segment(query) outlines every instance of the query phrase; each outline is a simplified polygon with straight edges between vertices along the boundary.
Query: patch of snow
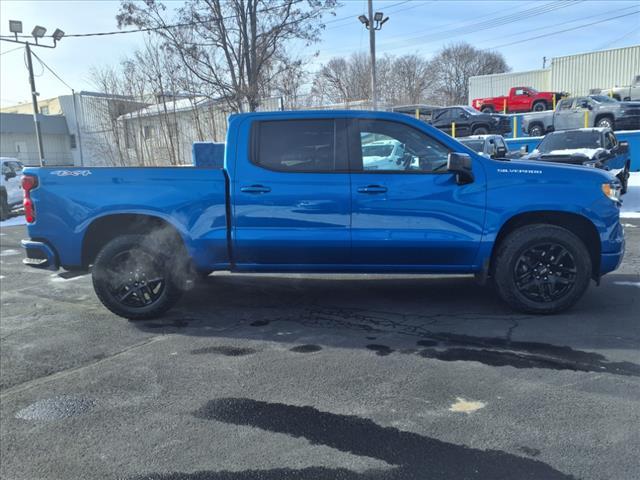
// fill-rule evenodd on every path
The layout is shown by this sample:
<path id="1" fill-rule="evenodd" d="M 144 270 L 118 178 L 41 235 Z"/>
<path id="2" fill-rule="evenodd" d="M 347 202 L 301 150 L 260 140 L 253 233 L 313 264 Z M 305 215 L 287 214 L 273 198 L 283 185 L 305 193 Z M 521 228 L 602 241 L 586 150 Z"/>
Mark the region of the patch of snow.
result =
<path id="1" fill-rule="evenodd" d="M 617 281 L 613 283 L 617 285 L 630 286 L 634 286 L 640 288 L 640 282 L 621 281 Z"/>
<path id="2" fill-rule="evenodd" d="M 10 256 L 17 255 L 21 254 L 21 252 L 17 250 L 13 249 L 8 249 L 0 251 L 0 256 L 4 257 L 5 256 Z"/>
<path id="3" fill-rule="evenodd" d="M 627 193 L 622 198 L 621 218 L 640 218 L 640 172 L 631 172 L 629 180 Z"/>
<path id="4" fill-rule="evenodd" d="M 544 155 L 577 155 L 584 156 L 591 159 L 602 149 L 598 148 L 594 149 L 586 148 L 580 148 L 576 149 L 572 149 L 554 150 Z"/>
<path id="5" fill-rule="evenodd" d="M 15 226 L 22 225 L 26 225 L 26 221 L 24 216 L 20 215 L 1 222 L 0 223 L 0 228 L 5 227 Z"/>

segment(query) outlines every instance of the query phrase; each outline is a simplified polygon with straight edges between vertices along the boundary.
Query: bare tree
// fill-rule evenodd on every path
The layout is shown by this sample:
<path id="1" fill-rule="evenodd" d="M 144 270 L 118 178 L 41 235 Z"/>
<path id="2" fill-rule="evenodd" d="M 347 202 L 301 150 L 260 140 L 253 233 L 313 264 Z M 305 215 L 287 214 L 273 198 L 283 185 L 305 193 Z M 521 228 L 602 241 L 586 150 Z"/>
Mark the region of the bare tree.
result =
<path id="1" fill-rule="evenodd" d="M 321 20 L 322 14 L 333 12 L 337 0 L 280 0 L 276 3 L 268 0 L 187 0 L 183 7 L 179 8 L 176 20 L 181 27 L 172 27 L 164 5 L 156 0 L 147 0 L 143 3 L 123 0 L 117 19 L 119 26 L 134 25 L 140 28 L 153 28 L 162 37 L 166 47 L 176 52 L 185 67 L 217 96 L 225 99 L 231 108 L 238 111 L 248 110 L 253 111 L 259 106 L 261 85 L 265 80 L 265 76 L 279 56 L 285 56 L 284 48 L 290 41 L 297 40 L 310 44 L 319 40 L 319 35 L 323 26 Z"/>
<path id="2" fill-rule="evenodd" d="M 468 100 L 468 92 L 469 78 L 473 76 L 506 72 L 510 70 L 503 56 L 496 52 L 489 52 L 477 49 L 467 43 L 463 42 L 450 45 L 441 50 L 432 61 L 433 74 L 437 80 L 436 90 L 440 99 L 447 105 L 458 104 L 466 104 Z"/>

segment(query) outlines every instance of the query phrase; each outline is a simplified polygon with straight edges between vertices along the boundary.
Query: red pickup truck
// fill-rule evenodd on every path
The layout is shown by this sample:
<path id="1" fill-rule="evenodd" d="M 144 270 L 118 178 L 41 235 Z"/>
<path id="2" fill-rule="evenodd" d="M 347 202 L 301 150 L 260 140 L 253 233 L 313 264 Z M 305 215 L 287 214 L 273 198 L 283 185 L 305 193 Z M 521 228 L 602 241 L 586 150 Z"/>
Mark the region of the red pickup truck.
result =
<path id="1" fill-rule="evenodd" d="M 554 99 L 554 95 L 557 103 L 563 96 L 568 96 L 568 94 L 561 92 L 539 92 L 530 87 L 513 87 L 507 96 L 472 99 L 472 107 L 484 113 L 502 112 L 506 110 L 506 112 L 511 113 L 537 111 L 543 111 L 549 109 L 555 108 Z"/>

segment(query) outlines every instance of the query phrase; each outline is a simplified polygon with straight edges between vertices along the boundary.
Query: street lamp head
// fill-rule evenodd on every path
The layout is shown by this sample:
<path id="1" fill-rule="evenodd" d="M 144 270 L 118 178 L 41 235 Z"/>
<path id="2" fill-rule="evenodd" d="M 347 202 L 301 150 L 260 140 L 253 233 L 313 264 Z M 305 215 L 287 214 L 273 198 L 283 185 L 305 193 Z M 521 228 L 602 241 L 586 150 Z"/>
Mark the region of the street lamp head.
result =
<path id="1" fill-rule="evenodd" d="M 369 23 L 369 22 L 368 18 L 364 15 L 360 15 L 358 18 L 362 24 L 363 24 L 368 27 Z"/>
<path id="2" fill-rule="evenodd" d="M 32 32 L 32 36 L 37 39 L 40 38 L 44 37 L 44 36 L 46 32 L 47 31 L 45 27 L 39 26 L 35 26 Z"/>
<path id="3" fill-rule="evenodd" d="M 10 20 L 9 23 L 9 29 L 11 33 L 18 34 L 23 32 L 22 21 Z"/>
<path id="4" fill-rule="evenodd" d="M 59 41 L 64 37 L 65 33 L 65 32 L 58 28 L 54 31 L 54 32 L 52 36 L 55 42 Z"/>
<path id="5" fill-rule="evenodd" d="M 374 15 L 374 19 L 376 22 L 380 22 L 383 18 L 383 13 L 381 12 L 376 12 Z"/>

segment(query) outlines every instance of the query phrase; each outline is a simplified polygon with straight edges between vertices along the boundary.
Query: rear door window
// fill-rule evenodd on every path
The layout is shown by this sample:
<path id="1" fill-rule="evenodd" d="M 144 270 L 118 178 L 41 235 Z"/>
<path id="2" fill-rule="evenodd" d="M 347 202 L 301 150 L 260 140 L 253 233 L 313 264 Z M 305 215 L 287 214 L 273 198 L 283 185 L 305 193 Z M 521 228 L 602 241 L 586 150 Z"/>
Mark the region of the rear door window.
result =
<path id="1" fill-rule="evenodd" d="M 254 123 L 252 133 L 252 163 L 270 170 L 289 172 L 326 172 L 347 171 L 346 136 L 346 128 L 338 129 L 338 124 L 343 121 L 331 119 L 320 119 L 308 120 L 285 120 L 263 121 Z"/>

